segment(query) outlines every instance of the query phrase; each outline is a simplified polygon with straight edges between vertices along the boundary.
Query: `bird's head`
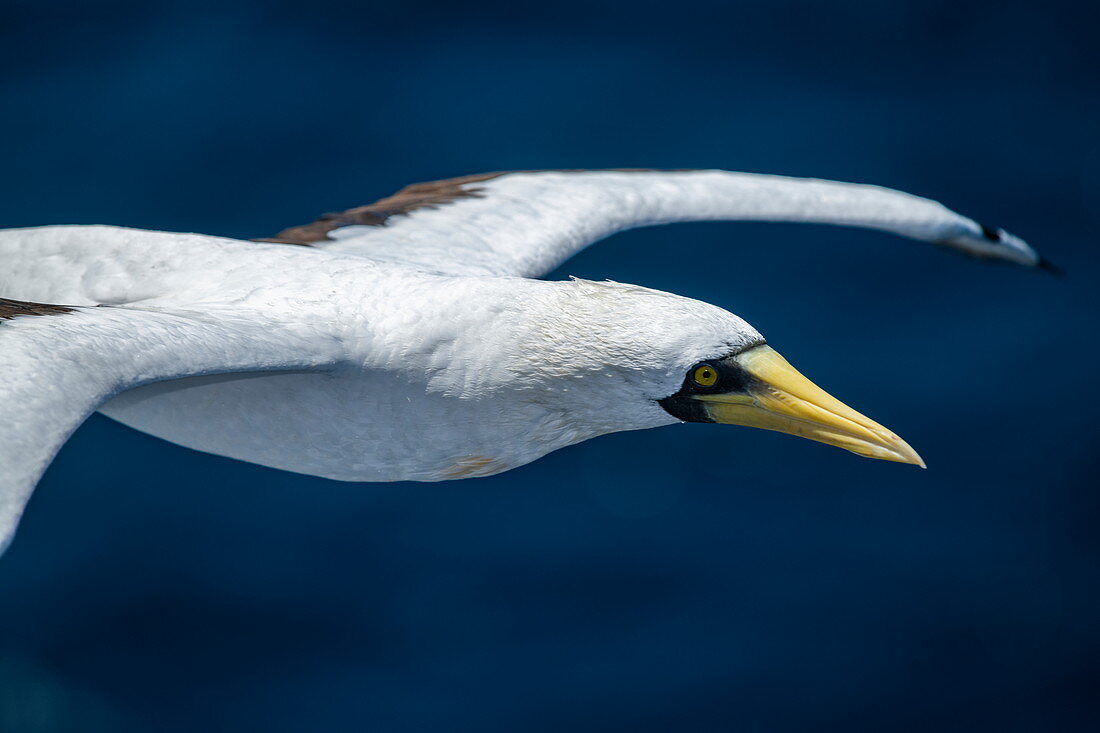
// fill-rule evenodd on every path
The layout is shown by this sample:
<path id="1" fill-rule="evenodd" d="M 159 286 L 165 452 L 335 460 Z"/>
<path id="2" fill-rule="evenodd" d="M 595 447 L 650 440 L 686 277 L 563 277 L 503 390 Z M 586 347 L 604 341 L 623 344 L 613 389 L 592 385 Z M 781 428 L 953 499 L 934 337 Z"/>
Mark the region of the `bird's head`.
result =
<path id="1" fill-rule="evenodd" d="M 766 342 L 759 332 L 738 316 L 707 303 L 641 287 L 608 282 L 573 281 L 541 284 L 552 287 L 551 301 L 542 305 L 517 343 L 520 352 L 513 364 L 514 375 L 529 399 L 568 410 L 570 420 L 584 425 L 585 437 L 604 432 L 652 427 L 682 421 L 743 425 L 788 433 L 833 445 L 867 457 L 924 465 L 917 453 L 892 432 L 835 399 L 798 372 Z"/>

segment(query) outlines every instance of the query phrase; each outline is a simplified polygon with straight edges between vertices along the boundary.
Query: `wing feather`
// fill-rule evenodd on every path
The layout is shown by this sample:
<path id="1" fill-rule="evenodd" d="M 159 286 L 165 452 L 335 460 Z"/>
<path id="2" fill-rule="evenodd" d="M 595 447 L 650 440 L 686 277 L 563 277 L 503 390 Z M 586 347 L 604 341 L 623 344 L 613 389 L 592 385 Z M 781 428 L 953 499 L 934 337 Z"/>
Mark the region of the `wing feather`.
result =
<path id="1" fill-rule="evenodd" d="M 543 275 L 586 246 L 616 232 L 640 226 L 687 221 L 751 220 L 823 223 L 877 229 L 954 248 L 976 256 L 1007 260 L 1029 266 L 1039 265 L 1040 258 L 1026 243 L 1002 230 L 981 225 L 930 200 L 886 188 L 813 179 L 717 171 L 592 170 L 588 171 L 526 171 L 483 174 L 413 185 L 375 203 L 324 216 L 310 224 L 288 228 L 266 241 L 308 245 L 336 252 L 407 264 L 426 270 L 454 274 L 534 277 Z"/>
<path id="2" fill-rule="evenodd" d="M 113 307 L 73 307 L 0 300 L 0 533 L 0 552 L 8 544 L 33 488 L 61 445 L 92 411 L 115 394 L 151 382 L 201 374 L 319 368 L 335 359 L 335 355 L 292 329 L 258 319 L 255 315 L 221 311 L 187 314 Z"/>

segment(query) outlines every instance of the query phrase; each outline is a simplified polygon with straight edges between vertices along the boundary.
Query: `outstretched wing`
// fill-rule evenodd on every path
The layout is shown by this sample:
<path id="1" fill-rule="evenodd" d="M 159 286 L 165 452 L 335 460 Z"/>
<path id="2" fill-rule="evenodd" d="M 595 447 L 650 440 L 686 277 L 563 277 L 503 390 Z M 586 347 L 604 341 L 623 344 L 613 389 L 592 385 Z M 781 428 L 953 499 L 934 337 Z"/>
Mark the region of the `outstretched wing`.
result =
<path id="1" fill-rule="evenodd" d="M 590 171 L 536 171 L 483 174 L 408 186 L 396 194 L 369 205 L 325 215 L 311 224 L 289 228 L 264 241 L 308 245 L 336 252 L 410 264 L 428 270 L 457 274 L 540 276 L 590 244 L 619 231 L 647 225 L 689 221 L 745 220 L 823 223 L 877 229 L 958 249 L 976 256 L 1003 259 L 1031 267 L 1045 264 L 1026 243 L 1002 230 L 983 226 L 933 201 L 882 187 L 801 178 L 717 171 L 594 170 Z"/>
<path id="2" fill-rule="evenodd" d="M 115 307 L 66 307 L 0 299 L 0 532 L 0 552 L 9 542 L 36 482 L 65 440 L 93 410 L 114 394 L 155 381 L 202 374 L 319 368 L 336 359 L 330 349 L 290 328 L 232 311 L 183 313 Z"/>

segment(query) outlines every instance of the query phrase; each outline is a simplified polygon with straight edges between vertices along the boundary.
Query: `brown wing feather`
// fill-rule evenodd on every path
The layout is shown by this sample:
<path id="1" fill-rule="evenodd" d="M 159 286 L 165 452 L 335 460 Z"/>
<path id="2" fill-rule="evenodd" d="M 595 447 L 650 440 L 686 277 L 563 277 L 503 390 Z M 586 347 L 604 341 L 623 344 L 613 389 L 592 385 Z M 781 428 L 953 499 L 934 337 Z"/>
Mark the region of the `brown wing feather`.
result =
<path id="1" fill-rule="evenodd" d="M 53 315 L 72 312 L 73 308 L 66 306 L 36 303 L 0 298 L 0 320 L 6 320 L 21 316 Z"/>
<path id="2" fill-rule="evenodd" d="M 284 229 L 273 237 L 259 239 L 255 241 L 306 245 L 325 240 L 330 230 L 352 225 L 382 226 L 391 217 L 406 214 L 414 210 L 449 203 L 461 198 L 480 196 L 479 188 L 465 189 L 464 185 L 483 181 L 505 175 L 504 171 L 452 178 L 444 180 L 411 184 L 391 196 L 379 200 L 373 203 L 339 212 L 324 214 L 312 223 Z"/>
<path id="3" fill-rule="evenodd" d="M 353 225 L 382 226 L 392 217 L 407 214 L 415 209 L 436 207 L 464 198 L 475 198 L 481 196 L 481 188 L 463 188 L 468 184 L 480 182 L 515 173 L 584 172 L 593 169 L 547 169 L 543 170 L 504 171 L 470 175 L 436 181 L 410 184 L 393 195 L 370 204 L 342 211 L 324 214 L 312 223 L 288 228 L 281 231 L 273 237 L 258 239 L 254 241 L 306 245 L 326 240 L 330 231 L 341 227 Z M 617 172 L 650 172 L 656 169 L 636 168 L 602 169 Z"/>

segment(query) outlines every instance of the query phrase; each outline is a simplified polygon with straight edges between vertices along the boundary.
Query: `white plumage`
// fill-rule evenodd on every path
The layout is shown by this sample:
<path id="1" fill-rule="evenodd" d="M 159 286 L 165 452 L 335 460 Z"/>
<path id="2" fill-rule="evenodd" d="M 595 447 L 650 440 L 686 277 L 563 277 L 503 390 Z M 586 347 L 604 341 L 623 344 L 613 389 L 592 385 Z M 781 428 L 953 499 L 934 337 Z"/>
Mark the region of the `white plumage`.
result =
<path id="1" fill-rule="evenodd" d="M 744 353 L 764 354 L 763 337 L 740 318 L 708 304 L 635 286 L 580 281 L 552 282 L 533 280 L 589 244 L 621 229 L 673 221 L 746 219 L 821 222 L 879 229 L 1033 267 L 1040 258 L 1019 238 L 980 225 L 931 201 L 879 187 L 716 171 L 552 171 L 497 174 L 415 186 L 380 202 L 283 232 L 274 244 L 103 226 L 55 226 L 0 232 L 0 392 L 0 547 L 9 540 L 33 486 L 67 436 L 94 410 L 181 445 L 284 469 L 345 480 L 438 480 L 493 474 L 528 462 L 558 448 L 608 432 L 674 423 L 705 408 L 704 419 L 780 429 L 890 460 L 920 461 L 907 445 L 877 425 L 789 380 L 785 389 L 810 405 L 778 427 L 743 416 L 768 401 L 743 385 L 719 394 L 689 380 L 693 365 L 710 364 L 733 377 L 766 373 L 743 372 Z M 826 411 L 832 433 L 819 430 Z"/>

